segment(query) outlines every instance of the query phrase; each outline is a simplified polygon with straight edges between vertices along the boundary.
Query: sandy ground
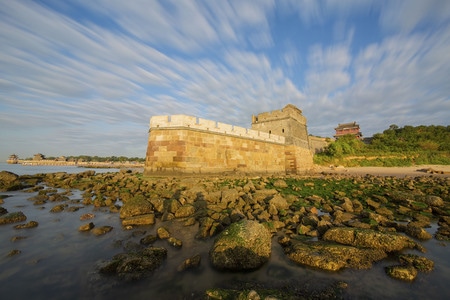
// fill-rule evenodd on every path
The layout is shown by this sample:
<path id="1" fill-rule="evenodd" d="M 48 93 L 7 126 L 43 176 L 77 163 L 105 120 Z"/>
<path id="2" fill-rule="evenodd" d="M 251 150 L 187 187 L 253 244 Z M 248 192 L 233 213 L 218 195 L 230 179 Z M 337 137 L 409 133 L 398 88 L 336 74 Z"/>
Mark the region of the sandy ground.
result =
<path id="1" fill-rule="evenodd" d="M 418 176 L 431 176 L 450 177 L 450 165 L 417 165 L 419 166 L 403 167 L 341 167 L 343 166 L 335 167 L 334 166 L 328 167 L 317 167 L 317 172 L 323 172 L 341 174 L 347 174 L 364 175 L 368 174 L 380 176 L 393 176 L 402 177 L 409 176 L 413 177 Z"/>

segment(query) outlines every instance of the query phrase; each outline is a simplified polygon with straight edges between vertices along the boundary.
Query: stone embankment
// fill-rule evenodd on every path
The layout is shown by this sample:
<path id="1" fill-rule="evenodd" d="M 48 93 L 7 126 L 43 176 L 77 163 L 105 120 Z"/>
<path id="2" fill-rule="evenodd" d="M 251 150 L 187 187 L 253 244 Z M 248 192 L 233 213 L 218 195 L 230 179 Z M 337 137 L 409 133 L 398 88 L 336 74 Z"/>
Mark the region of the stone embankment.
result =
<path id="1" fill-rule="evenodd" d="M 30 198 L 34 203 L 57 202 L 60 210 L 71 209 L 65 196 L 56 192 L 55 188 L 83 190 L 82 205 L 107 208 L 121 219 L 124 230 L 147 226 L 162 222 L 178 222 L 187 227 L 198 225 L 197 239 L 215 239 L 214 247 L 210 251 L 210 262 L 201 262 L 199 256 L 189 257 L 178 269 L 197 268 L 201 263 L 211 263 L 216 269 L 238 271 L 256 269 L 269 260 L 272 238 L 282 246 L 288 258 L 300 265 L 331 271 L 336 271 L 344 268 L 367 269 L 375 262 L 390 257 L 397 257 L 397 263 L 386 268 L 386 275 L 403 280 L 414 280 L 419 273 L 432 271 L 434 263 L 420 254 L 426 250 L 420 242 L 433 238 L 443 241 L 450 240 L 450 177 L 428 176 L 407 177 L 337 174 L 321 173 L 313 176 L 257 177 L 144 177 L 139 173 L 128 171 L 113 173 L 96 174 L 92 170 L 77 174 L 57 173 L 33 176 L 16 176 L 2 172 L 0 184 L 3 190 L 25 188 L 31 191 L 39 191 L 38 195 Z M 143 237 L 137 250 L 127 251 L 113 258 L 99 270 L 103 273 L 114 274 L 126 280 L 135 280 L 158 269 L 167 258 L 166 249 L 153 247 L 152 243 L 158 239 L 166 239 L 171 247 L 182 248 L 184 240 L 175 237 L 163 226 L 157 228 L 157 234 Z M 91 221 L 78 229 L 89 232 L 94 230 L 95 225 Z M 0 224 L 9 222 L 11 213 L 3 211 L 0 220 Z M 101 228 L 97 234 L 106 234 L 113 228 Z M 439 226 L 436 232 L 429 232 L 432 222 Z M 414 249 L 414 254 L 401 254 L 404 249 Z M 54 189 L 44 189 L 38 182 L 44 182 Z M 206 295 L 217 295 L 218 291 L 208 291 Z M 89 220 L 92 216 L 86 215 L 83 220 Z M 22 222 L 23 218 L 10 222 Z M 17 216 L 21 212 L 11 212 Z"/>

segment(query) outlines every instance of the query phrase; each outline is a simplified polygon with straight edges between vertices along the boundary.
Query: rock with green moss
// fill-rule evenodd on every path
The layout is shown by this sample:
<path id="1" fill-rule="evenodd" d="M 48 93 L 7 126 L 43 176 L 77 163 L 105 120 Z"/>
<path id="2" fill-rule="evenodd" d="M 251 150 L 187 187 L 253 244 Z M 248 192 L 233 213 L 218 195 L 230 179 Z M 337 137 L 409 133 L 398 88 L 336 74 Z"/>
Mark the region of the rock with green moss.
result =
<path id="1" fill-rule="evenodd" d="M 104 274 L 109 274 L 116 275 L 121 279 L 127 281 L 138 280 L 150 272 L 156 270 L 163 262 L 167 256 L 167 250 L 164 248 L 154 247 L 150 247 L 139 251 L 138 252 L 122 253 L 116 255 L 109 261 L 100 267 L 100 272 Z"/>
<path id="2" fill-rule="evenodd" d="M 407 265 L 407 266 L 402 265 L 398 265 L 396 266 L 392 266 L 384 268 L 386 272 L 390 277 L 406 281 L 412 281 L 416 278 L 418 271 L 412 266 Z"/>
<path id="3" fill-rule="evenodd" d="M 1 171 L 0 174 L 0 191 L 9 191 L 18 190 L 23 188 L 19 179 L 19 176 L 11 172 L 5 171 Z"/>
<path id="4" fill-rule="evenodd" d="M 350 245 L 352 246 L 376 249 L 380 249 L 387 253 L 401 250 L 405 248 L 415 248 L 421 251 L 424 251 L 423 247 L 410 238 L 400 234 L 388 232 L 379 232 L 374 230 L 368 229 L 341 227 L 335 227 L 326 231 L 322 238 L 326 241 L 331 241 L 346 245 Z"/>
<path id="5" fill-rule="evenodd" d="M 431 260 L 425 257 L 420 256 L 413 254 L 401 254 L 400 256 L 399 254 L 399 259 L 402 264 L 405 265 L 413 266 L 415 268 L 419 271 L 424 272 L 430 272 L 433 270 L 434 266 L 434 262 Z"/>
<path id="6" fill-rule="evenodd" d="M 126 201 L 122 207 L 121 206 L 120 213 L 120 218 L 122 219 L 137 216 L 139 215 L 150 214 L 154 212 L 153 205 L 146 199 L 145 199 L 143 195 L 138 195 Z"/>
<path id="7" fill-rule="evenodd" d="M 294 241 L 286 246 L 284 250 L 288 258 L 297 263 L 303 265 L 329 271 L 337 271 L 344 268 L 367 269 L 372 267 L 372 263 L 383 259 L 388 256 L 384 251 L 377 249 L 358 248 L 356 247 L 327 242 L 306 242 Z"/>
<path id="8" fill-rule="evenodd" d="M 0 217 L 0 225 L 4 224 L 8 224 L 12 223 L 21 222 L 25 221 L 27 218 L 24 214 L 24 213 L 20 211 L 18 212 L 13 212 L 5 214 L 1 216 Z"/>
<path id="9" fill-rule="evenodd" d="M 232 224 L 217 237 L 210 252 L 210 259 L 214 267 L 221 270 L 229 270 L 236 271 L 257 269 L 267 262 L 271 253 L 271 235 L 265 226 L 255 221 L 243 220 Z"/>

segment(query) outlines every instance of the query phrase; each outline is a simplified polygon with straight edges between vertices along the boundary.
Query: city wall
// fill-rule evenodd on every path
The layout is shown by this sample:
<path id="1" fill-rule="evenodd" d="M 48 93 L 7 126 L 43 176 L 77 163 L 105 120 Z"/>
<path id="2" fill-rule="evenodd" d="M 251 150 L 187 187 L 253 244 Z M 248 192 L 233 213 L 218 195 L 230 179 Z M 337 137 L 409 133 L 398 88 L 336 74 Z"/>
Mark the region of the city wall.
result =
<path id="1" fill-rule="evenodd" d="M 309 149 L 285 144 L 286 138 L 266 132 L 244 128 L 223 123 L 185 115 L 174 115 L 170 116 L 155 116 L 151 118 L 145 169 L 145 175 L 164 172 L 169 173 L 220 173 L 237 171 L 251 173 L 297 173 L 312 167 L 312 156 Z"/>

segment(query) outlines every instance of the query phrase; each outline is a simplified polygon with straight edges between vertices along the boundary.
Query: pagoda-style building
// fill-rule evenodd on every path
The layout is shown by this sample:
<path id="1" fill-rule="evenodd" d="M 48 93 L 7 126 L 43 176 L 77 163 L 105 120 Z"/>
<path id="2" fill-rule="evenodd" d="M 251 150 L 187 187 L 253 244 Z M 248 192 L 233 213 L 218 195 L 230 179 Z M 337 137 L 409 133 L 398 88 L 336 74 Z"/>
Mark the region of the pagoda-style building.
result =
<path id="1" fill-rule="evenodd" d="M 11 154 L 7 160 L 7 163 L 10 164 L 17 164 L 19 159 L 19 158 L 16 154 L 12 154 L 12 156 Z"/>
<path id="2" fill-rule="evenodd" d="M 343 136 L 348 135 L 354 135 L 357 139 L 361 139 L 362 138 L 362 134 L 360 131 L 360 125 L 355 122 L 351 122 L 353 123 L 346 123 L 338 124 L 338 125 L 335 129 L 335 136 L 334 134 L 335 139 L 337 139 Z"/>

